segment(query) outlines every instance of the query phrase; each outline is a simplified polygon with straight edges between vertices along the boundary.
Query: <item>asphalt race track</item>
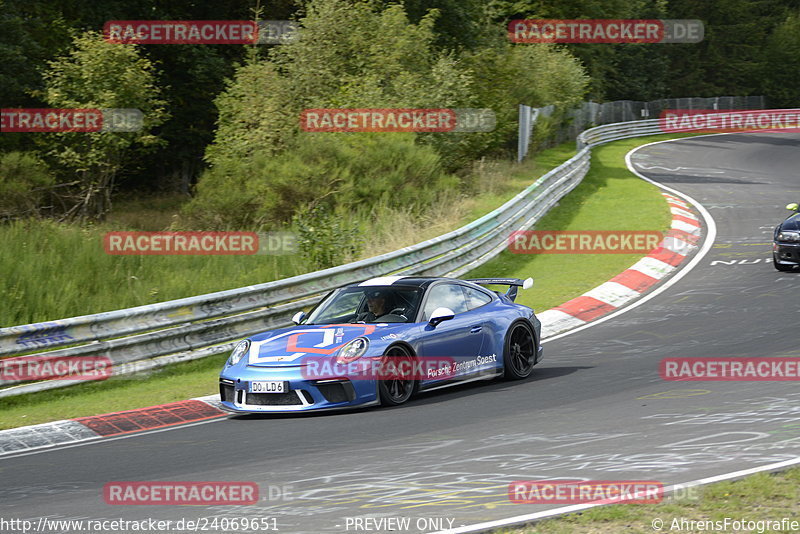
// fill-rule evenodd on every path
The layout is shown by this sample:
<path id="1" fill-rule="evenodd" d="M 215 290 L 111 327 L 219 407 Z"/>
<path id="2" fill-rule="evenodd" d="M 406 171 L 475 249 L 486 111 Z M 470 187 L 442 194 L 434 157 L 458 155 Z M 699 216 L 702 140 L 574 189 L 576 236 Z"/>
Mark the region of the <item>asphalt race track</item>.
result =
<path id="1" fill-rule="evenodd" d="M 0 516 L 37 520 L 41 516 L 60 518 L 275 518 L 279 532 L 378 532 L 353 528 L 355 517 L 412 517 L 410 531 L 464 525 L 562 506 L 511 504 L 506 489 L 511 481 L 546 478 L 583 478 L 595 480 L 654 480 L 672 484 L 800 457 L 800 392 L 796 382 L 674 382 L 659 378 L 659 362 L 665 357 L 799 357 L 800 272 L 780 273 L 771 264 L 771 229 L 788 214 L 783 205 L 800 199 L 800 134 L 735 134 L 703 137 L 653 145 L 638 150 L 631 159 L 639 172 L 698 200 L 713 217 L 718 231 L 715 245 L 692 271 L 657 297 L 613 319 L 545 344 L 545 360 L 526 382 L 483 382 L 423 395 L 404 407 L 302 416 L 240 416 L 42 452 L 6 457 L 0 461 Z M 134 480 L 254 481 L 260 485 L 262 501 L 255 506 L 111 506 L 104 503 L 102 489 L 107 482 Z"/>

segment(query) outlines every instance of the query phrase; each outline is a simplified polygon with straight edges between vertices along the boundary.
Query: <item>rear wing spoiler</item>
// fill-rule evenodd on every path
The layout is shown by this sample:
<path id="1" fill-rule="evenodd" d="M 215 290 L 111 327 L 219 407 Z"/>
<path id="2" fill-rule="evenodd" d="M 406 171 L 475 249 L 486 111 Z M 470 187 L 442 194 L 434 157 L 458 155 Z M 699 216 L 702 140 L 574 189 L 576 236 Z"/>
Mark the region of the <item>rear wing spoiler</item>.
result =
<path id="1" fill-rule="evenodd" d="M 528 278 L 524 280 L 515 278 L 480 278 L 478 279 L 466 279 L 466 281 L 481 285 L 508 285 L 509 288 L 505 295 L 513 302 L 517 296 L 518 288 L 528 289 L 533 286 L 533 278 Z"/>

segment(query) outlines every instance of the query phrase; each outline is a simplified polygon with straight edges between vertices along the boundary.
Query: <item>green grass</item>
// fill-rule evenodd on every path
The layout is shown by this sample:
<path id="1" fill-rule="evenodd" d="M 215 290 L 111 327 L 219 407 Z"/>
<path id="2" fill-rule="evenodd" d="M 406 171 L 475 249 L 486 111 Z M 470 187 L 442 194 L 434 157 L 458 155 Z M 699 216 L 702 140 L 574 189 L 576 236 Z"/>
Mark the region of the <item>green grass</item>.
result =
<path id="1" fill-rule="evenodd" d="M 537 178 L 571 158 L 576 152 L 574 142 L 568 142 L 555 147 L 544 150 L 519 164 L 510 162 L 488 164 L 486 168 L 479 171 L 480 180 L 479 187 L 481 194 L 477 197 L 471 198 L 467 204 L 467 210 L 462 219 L 464 225 L 488 213 L 512 198 L 531 184 Z"/>
<path id="2" fill-rule="evenodd" d="M 291 263 L 293 256 L 183 257 L 155 256 L 108 256 L 101 253 L 100 230 L 37 222 L 26 231 L 21 223 L 0 229 L 2 239 L 8 239 L 7 250 L 16 250 L 14 257 L 0 256 L 0 268 L 12 272 L 17 285 L 25 289 L 5 293 L 17 299 L 16 308 L 24 310 L 27 302 L 36 302 L 35 315 L 43 320 L 160 301 L 281 278 L 300 268 Z M 69 418 L 125 410 L 216 393 L 217 375 L 226 357 L 220 356 L 175 365 L 141 379 L 112 378 L 107 381 L 0 399 L 0 429 Z M 593 172 L 537 226 L 541 229 L 655 229 L 669 221 L 668 209 L 655 188 L 629 175 L 621 159 L 629 149 L 652 138 L 617 142 L 595 151 Z M 532 290 L 521 292 L 519 300 L 538 309 L 554 306 L 582 293 L 622 271 L 636 260 L 627 256 L 535 256 L 503 254 L 471 275 L 534 276 L 538 282 Z M 484 182 L 478 186 L 484 194 L 465 201 L 440 234 L 491 211 L 529 185 L 533 181 L 574 154 L 574 144 L 565 144 L 541 153 L 522 164 L 494 163 L 491 169 L 481 171 Z M 108 228 L 117 229 L 121 218 L 130 230 L 132 215 L 109 221 Z M 424 234 L 409 233 L 407 245 L 426 238 Z M 64 309 L 64 313 L 53 314 L 51 309 Z M 629 206 L 632 198 L 638 198 L 634 206 Z"/>
<path id="3" fill-rule="evenodd" d="M 503 530 L 505 534 L 570 534 L 575 532 L 595 534 L 658 532 L 653 527 L 653 520 L 663 521 L 662 532 L 676 532 L 723 531 L 722 529 L 678 528 L 674 520 L 723 521 L 726 517 L 732 520 L 758 521 L 787 519 L 800 521 L 800 468 L 794 468 L 777 474 L 759 473 L 737 481 L 729 481 L 685 490 L 685 497 L 678 499 L 668 498 L 658 504 L 624 504 L 599 507 L 558 518 L 538 522 L 529 527 Z M 726 532 L 747 532 L 729 527 Z M 765 532 L 793 532 L 779 529 Z"/>
<path id="4" fill-rule="evenodd" d="M 121 256 L 105 254 L 103 247 L 103 233 L 116 228 L 111 224 L 84 228 L 50 221 L 15 221 L 0 227 L 0 245 L 7 253 L 0 255 L 0 290 L 5 298 L 0 310 L 0 326 L 10 326 L 69 317 L 154 303 L 220 290 L 231 289 L 293 275 L 304 271 L 301 259 L 293 255 L 209 256 Z"/>
<path id="5" fill-rule="evenodd" d="M 636 146 L 671 137 L 667 136 L 653 136 L 619 141 L 593 149 L 591 168 L 581 184 L 536 224 L 534 229 L 567 231 L 582 230 L 652 230 L 662 232 L 669 228 L 671 219 L 670 213 L 658 188 L 638 178 L 626 169 L 624 155 Z M 632 254 L 514 254 L 506 250 L 496 258 L 464 276 L 472 278 L 504 276 L 522 278 L 534 277 L 534 289 L 520 292 L 517 301 L 540 311 L 554 307 L 584 293 L 628 268 L 643 256 Z M 556 154 L 545 152 L 542 157 L 550 159 Z"/>

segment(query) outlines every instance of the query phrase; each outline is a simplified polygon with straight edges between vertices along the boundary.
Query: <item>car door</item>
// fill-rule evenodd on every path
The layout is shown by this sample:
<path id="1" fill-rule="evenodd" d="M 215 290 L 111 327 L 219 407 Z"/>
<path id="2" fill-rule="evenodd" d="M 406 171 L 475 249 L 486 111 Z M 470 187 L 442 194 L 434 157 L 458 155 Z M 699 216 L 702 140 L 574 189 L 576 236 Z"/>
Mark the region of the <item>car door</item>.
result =
<path id="1" fill-rule="evenodd" d="M 482 372 L 492 371 L 498 368 L 501 364 L 502 357 L 498 358 L 497 354 L 493 353 L 493 349 L 496 345 L 494 337 L 497 335 L 497 327 L 491 319 L 488 310 L 485 306 L 489 305 L 493 300 L 493 296 L 486 290 L 482 290 L 467 286 L 462 286 L 466 296 L 468 312 L 474 316 L 473 323 L 482 325 L 480 332 L 482 338 L 477 371 Z"/>
<path id="2" fill-rule="evenodd" d="M 422 356 L 434 360 L 438 358 L 451 359 L 455 367 L 454 372 L 448 373 L 441 378 L 435 378 L 422 383 L 466 376 L 473 368 L 483 342 L 483 326 L 480 313 L 469 311 L 466 296 L 460 284 L 445 282 L 440 282 L 429 289 L 424 303 L 422 319 L 426 324 L 422 327 Z M 444 321 L 435 326 L 426 323 L 435 309 L 443 307 L 451 309 L 455 314 L 453 319 Z"/>

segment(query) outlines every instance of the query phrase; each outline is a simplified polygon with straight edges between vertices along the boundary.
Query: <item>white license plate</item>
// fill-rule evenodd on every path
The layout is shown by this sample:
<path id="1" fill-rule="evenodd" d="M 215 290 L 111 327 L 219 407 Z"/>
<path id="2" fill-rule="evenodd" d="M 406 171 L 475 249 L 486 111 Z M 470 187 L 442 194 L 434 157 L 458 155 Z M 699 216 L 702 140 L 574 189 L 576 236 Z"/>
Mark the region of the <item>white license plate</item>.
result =
<path id="1" fill-rule="evenodd" d="M 254 393 L 285 393 L 287 389 L 285 381 L 250 381 L 249 392 Z"/>

